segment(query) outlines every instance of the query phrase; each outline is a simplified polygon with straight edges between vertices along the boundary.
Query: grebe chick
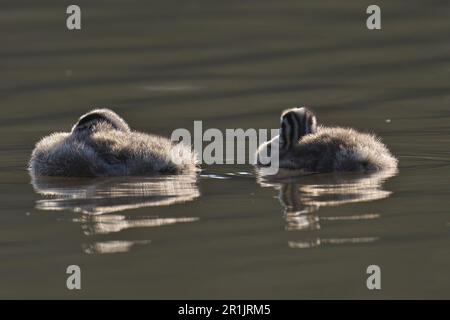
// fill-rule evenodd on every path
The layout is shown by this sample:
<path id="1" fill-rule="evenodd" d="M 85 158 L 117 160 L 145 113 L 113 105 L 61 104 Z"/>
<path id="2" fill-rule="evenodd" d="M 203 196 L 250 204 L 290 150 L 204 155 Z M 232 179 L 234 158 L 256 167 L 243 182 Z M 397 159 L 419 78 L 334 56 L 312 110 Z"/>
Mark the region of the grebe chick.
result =
<path id="1" fill-rule="evenodd" d="M 397 167 L 397 160 L 377 137 L 373 135 L 359 132 L 350 128 L 318 126 L 314 112 L 304 107 L 285 110 L 281 116 L 281 126 L 279 135 L 259 147 L 257 153 L 257 165 L 263 166 L 260 160 L 263 156 L 268 157 L 272 151 L 279 150 L 279 168 L 296 169 L 308 172 L 358 171 L 367 172 L 388 169 Z"/>
<path id="2" fill-rule="evenodd" d="M 70 132 L 57 132 L 45 137 L 38 142 L 32 153 L 28 171 L 33 175 L 79 177 L 122 176 L 142 176 L 158 174 L 173 174 L 197 171 L 197 159 L 195 153 L 182 143 L 175 143 L 164 137 L 132 131 L 124 120 L 111 110 L 105 109 L 97 109 L 81 116 Z"/>

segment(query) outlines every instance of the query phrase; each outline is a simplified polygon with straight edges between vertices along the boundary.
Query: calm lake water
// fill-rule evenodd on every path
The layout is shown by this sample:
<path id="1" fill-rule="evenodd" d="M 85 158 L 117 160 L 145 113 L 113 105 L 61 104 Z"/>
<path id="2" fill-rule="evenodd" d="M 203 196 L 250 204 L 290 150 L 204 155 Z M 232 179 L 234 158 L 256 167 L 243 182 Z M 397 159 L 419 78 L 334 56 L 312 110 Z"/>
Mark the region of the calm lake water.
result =
<path id="1" fill-rule="evenodd" d="M 365 24 L 368 1 L 158 1 L 77 1 L 82 10 L 82 31 L 70 32 L 65 27 L 65 5 L 54 1 L 3 1 L 0 15 L 2 44 L 0 48 L 0 104 L 3 115 L 0 119 L 0 298 L 277 298 L 450 298 L 450 185 L 450 7 L 448 1 L 378 1 L 382 14 L 382 31 L 369 31 Z M 320 123 L 353 127 L 378 134 L 400 160 L 399 171 L 366 176 L 354 175 L 316 175 L 280 181 L 259 180 L 250 165 L 206 165 L 198 176 L 97 179 L 31 179 L 26 169 L 35 141 L 52 132 L 69 129 L 79 116 L 93 107 L 110 107 L 124 117 L 133 129 L 169 136 L 175 128 L 193 128 L 193 120 L 202 120 L 205 128 L 277 128 L 282 109 L 303 105 L 312 106 Z M 80 265 L 82 272 L 82 291 L 69 291 L 66 287 L 67 265 Z M 366 267 L 373 264 L 381 266 L 382 290 L 369 291 L 366 286 Z"/>

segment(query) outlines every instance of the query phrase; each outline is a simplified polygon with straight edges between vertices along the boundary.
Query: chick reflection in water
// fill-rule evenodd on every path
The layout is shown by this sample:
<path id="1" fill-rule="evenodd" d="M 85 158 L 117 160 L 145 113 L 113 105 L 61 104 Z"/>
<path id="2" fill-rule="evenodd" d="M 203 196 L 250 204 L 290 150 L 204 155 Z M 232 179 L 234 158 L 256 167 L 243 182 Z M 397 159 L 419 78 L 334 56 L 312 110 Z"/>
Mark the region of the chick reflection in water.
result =
<path id="1" fill-rule="evenodd" d="M 148 227 L 156 227 L 197 221 L 199 217 L 171 217 L 149 216 L 136 218 L 122 212 L 131 209 L 148 207 L 165 206 L 192 201 L 200 195 L 197 185 L 197 178 L 195 174 L 146 177 L 118 177 L 89 179 L 85 178 L 68 178 L 32 176 L 32 184 L 36 192 L 45 197 L 35 203 L 38 210 L 68 210 L 83 214 L 71 221 L 80 223 L 85 234 L 90 235 L 112 234 L 129 228 Z M 127 252 L 133 245 L 150 243 L 149 240 L 131 242 L 115 240 L 106 242 L 97 242 L 84 246 L 86 253 Z"/>
<path id="2" fill-rule="evenodd" d="M 331 206 L 338 206 L 353 203 L 371 201 L 387 198 L 392 192 L 382 189 L 382 184 L 397 173 L 396 168 L 367 174 L 343 173 L 317 174 L 304 175 L 300 174 L 296 176 L 292 170 L 280 171 L 276 179 L 263 176 L 258 177 L 261 187 L 272 187 L 279 191 L 279 200 L 282 206 L 287 230 L 319 230 L 324 222 L 332 221 L 367 220 L 379 218 L 379 213 L 363 213 L 355 215 L 327 216 L 320 216 L 318 212 L 320 207 Z M 290 241 L 289 246 L 293 248 L 308 248 L 325 245 L 375 242 L 379 238 L 370 234 L 370 236 L 333 238 L 319 237 L 299 242 Z"/>

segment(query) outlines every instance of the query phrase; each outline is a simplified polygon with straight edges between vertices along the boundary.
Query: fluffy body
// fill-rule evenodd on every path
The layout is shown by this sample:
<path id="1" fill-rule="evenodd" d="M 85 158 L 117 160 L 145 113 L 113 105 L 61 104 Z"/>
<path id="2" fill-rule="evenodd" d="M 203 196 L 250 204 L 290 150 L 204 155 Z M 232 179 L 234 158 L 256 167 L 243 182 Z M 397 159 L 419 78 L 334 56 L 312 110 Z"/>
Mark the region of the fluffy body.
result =
<path id="1" fill-rule="evenodd" d="M 195 153 L 188 147 L 180 143 L 174 143 L 168 139 L 160 136 L 131 131 L 123 120 L 112 111 L 105 109 L 92 111 L 81 117 L 70 133 L 66 132 L 53 133 L 39 141 L 33 151 L 29 165 L 30 172 L 35 175 L 53 176 L 82 177 L 117 176 L 141 176 L 159 174 L 173 174 L 197 171 L 197 161 Z"/>
<path id="2" fill-rule="evenodd" d="M 298 169 L 310 172 L 357 171 L 364 172 L 397 168 L 397 160 L 380 140 L 379 138 L 372 134 L 362 133 L 350 128 L 317 126 L 314 125 L 314 129 L 294 137 L 293 142 L 286 143 L 285 140 L 289 140 L 289 134 L 285 134 L 282 127 L 280 131 L 280 135 L 260 146 L 257 152 L 258 165 L 263 166 L 260 160 L 262 156 L 266 155 L 270 156 L 272 152 L 279 152 L 279 167 L 289 169 Z M 301 132 L 302 130 L 288 128 L 285 132 Z M 310 123 L 315 123 L 315 118 L 311 112 L 310 117 L 314 117 Z M 295 126 L 301 126 L 301 122 L 292 125 Z M 282 124 L 284 115 L 283 113 L 282 120 Z"/>

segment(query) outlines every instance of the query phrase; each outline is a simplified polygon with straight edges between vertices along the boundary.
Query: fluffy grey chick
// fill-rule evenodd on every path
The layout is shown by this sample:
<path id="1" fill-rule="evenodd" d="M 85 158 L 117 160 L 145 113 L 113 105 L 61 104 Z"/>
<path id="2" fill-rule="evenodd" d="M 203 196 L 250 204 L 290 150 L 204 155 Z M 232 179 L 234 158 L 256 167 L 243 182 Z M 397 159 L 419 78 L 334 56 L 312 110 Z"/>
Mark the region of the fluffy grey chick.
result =
<path id="1" fill-rule="evenodd" d="M 190 148 L 181 143 L 175 143 L 164 137 L 132 131 L 124 120 L 111 110 L 107 109 L 95 109 L 81 116 L 70 132 L 57 132 L 43 138 L 35 145 L 29 164 L 29 172 L 34 175 L 79 177 L 118 176 L 135 176 L 161 174 L 173 174 L 197 171 L 197 158 Z"/>

